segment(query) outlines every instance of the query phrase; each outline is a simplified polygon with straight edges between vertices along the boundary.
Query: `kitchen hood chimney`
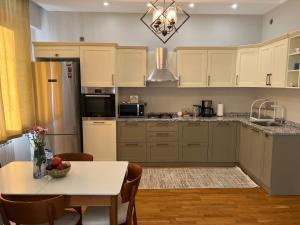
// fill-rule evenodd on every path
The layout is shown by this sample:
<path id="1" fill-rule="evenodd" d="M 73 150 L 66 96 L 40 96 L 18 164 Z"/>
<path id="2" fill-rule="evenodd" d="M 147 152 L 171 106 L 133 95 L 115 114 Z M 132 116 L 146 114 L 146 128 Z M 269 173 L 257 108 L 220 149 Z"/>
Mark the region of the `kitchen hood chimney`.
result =
<path id="1" fill-rule="evenodd" d="M 171 73 L 167 67 L 168 53 L 167 48 L 157 48 L 156 51 L 156 69 L 150 73 L 150 74 L 147 79 L 147 82 L 174 82 L 178 81 L 178 77 Z"/>

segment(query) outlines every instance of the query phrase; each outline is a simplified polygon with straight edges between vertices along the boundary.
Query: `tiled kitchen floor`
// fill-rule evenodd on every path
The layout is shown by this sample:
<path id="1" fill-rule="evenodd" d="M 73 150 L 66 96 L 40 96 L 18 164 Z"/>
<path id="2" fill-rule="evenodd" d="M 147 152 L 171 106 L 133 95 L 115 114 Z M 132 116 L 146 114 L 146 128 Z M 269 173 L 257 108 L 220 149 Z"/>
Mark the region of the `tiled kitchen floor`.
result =
<path id="1" fill-rule="evenodd" d="M 178 225 L 256 225 L 260 224 L 271 225 L 300 225 L 300 196 L 295 197 L 289 196 L 271 197 L 262 188 L 255 188 L 253 189 L 200 189 L 178 190 L 139 190 L 136 201 L 138 220 L 138 225 L 163 225 L 167 224 Z"/>

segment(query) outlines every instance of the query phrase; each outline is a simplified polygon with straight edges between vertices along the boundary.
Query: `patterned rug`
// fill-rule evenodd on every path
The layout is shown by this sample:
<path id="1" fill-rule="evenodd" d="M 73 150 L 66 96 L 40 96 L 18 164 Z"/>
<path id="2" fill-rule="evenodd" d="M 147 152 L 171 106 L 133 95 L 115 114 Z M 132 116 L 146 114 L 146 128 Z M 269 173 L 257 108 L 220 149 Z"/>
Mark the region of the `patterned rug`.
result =
<path id="1" fill-rule="evenodd" d="M 139 189 L 181 189 L 204 188 L 254 188 L 259 186 L 253 182 L 239 167 L 201 167 L 179 168 L 143 168 L 143 173 Z"/>

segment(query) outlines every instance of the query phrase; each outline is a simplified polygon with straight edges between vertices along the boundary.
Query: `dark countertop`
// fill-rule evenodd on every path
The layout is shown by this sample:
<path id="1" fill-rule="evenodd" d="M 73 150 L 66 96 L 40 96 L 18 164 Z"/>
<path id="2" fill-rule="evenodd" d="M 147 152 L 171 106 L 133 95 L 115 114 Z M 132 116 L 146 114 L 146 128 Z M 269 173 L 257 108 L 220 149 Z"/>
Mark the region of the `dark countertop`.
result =
<path id="1" fill-rule="evenodd" d="M 261 126 L 250 122 L 249 117 L 241 116 L 225 116 L 223 117 L 196 117 L 198 118 L 190 117 L 186 118 L 182 117 L 169 119 L 149 118 L 117 118 L 117 121 L 131 122 L 187 122 L 223 122 L 221 121 L 228 122 L 239 122 L 245 125 L 270 135 L 283 135 L 281 136 L 288 135 L 300 135 L 300 124 L 295 123 L 291 122 L 287 122 L 281 126 L 275 127 L 271 127 Z"/>

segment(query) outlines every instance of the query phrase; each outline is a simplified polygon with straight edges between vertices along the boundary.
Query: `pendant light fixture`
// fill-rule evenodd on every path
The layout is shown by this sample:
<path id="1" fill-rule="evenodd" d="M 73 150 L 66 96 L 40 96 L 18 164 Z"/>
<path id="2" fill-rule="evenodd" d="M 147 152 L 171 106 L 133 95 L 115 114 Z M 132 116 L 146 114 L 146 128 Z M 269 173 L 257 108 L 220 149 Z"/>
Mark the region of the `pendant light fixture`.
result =
<path id="1" fill-rule="evenodd" d="M 149 4 L 148 10 L 145 13 L 141 18 L 141 20 L 160 40 L 164 43 L 166 43 L 181 27 L 191 16 L 178 6 L 178 4 L 173 0 L 168 1 L 166 0 L 157 0 L 154 2 Z"/>

